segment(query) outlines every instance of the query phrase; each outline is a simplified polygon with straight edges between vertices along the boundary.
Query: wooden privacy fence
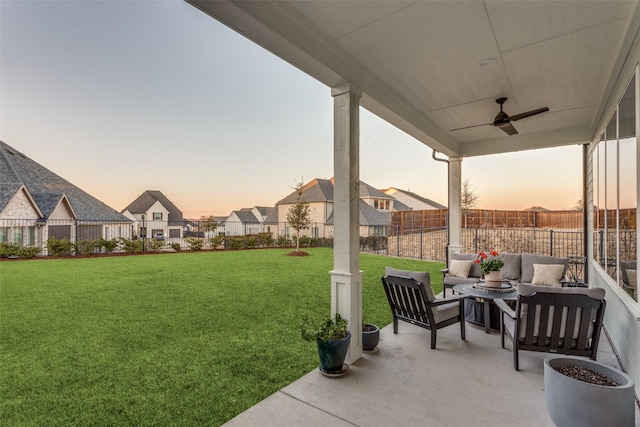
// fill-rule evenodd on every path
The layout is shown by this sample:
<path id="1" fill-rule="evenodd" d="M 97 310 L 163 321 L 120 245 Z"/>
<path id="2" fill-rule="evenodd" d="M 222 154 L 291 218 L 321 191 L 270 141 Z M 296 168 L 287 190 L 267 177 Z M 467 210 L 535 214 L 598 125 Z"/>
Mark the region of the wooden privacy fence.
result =
<path id="1" fill-rule="evenodd" d="M 462 228 L 534 228 L 557 229 L 583 229 L 583 212 L 573 210 L 551 211 L 522 211 L 473 209 L 463 211 L 461 222 Z M 400 234 L 413 233 L 447 227 L 448 215 L 448 209 L 441 209 L 437 210 L 405 211 L 392 213 L 390 234 Z M 605 229 L 605 219 L 608 228 L 616 228 L 616 222 L 615 211 L 594 210 L 594 226 L 598 229 Z M 620 228 L 631 229 L 636 229 L 636 209 L 620 209 Z"/>

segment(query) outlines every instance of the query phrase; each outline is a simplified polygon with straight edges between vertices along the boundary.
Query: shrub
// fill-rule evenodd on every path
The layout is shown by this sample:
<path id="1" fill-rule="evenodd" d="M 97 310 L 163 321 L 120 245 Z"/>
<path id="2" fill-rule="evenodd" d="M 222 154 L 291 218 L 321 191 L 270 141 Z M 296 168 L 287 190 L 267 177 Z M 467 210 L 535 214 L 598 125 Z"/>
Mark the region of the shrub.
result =
<path id="1" fill-rule="evenodd" d="M 232 236 L 234 237 L 229 237 L 228 242 L 230 248 L 233 249 L 240 249 L 244 247 L 245 245 L 244 237 L 242 236 Z"/>
<path id="2" fill-rule="evenodd" d="M 186 237 L 185 240 L 189 246 L 191 250 L 196 251 L 202 250 L 202 249 L 204 245 L 204 239 L 200 238 L 192 237 Z"/>
<path id="3" fill-rule="evenodd" d="M 266 247 L 270 247 L 274 245 L 274 240 L 271 232 L 264 232 L 258 234 L 258 245 Z"/>
<path id="4" fill-rule="evenodd" d="M 118 241 L 116 239 L 112 239 L 108 240 L 103 238 L 100 238 L 95 246 L 99 248 L 104 248 L 105 253 L 113 253 L 116 249 L 118 245 Z"/>
<path id="5" fill-rule="evenodd" d="M 251 236 L 245 239 L 245 246 L 248 248 L 254 248 L 257 246 L 258 240 L 256 236 Z"/>
<path id="6" fill-rule="evenodd" d="M 300 246 L 313 247 L 317 246 L 317 238 L 313 238 L 308 236 L 301 236 L 300 239 Z"/>
<path id="7" fill-rule="evenodd" d="M 40 247 L 32 246 L 26 246 L 18 249 L 18 256 L 20 257 L 27 258 L 31 258 L 35 257 L 41 252 L 41 248 Z"/>
<path id="8" fill-rule="evenodd" d="M 278 236 L 277 245 L 280 247 L 288 247 L 292 246 L 292 240 L 287 236 L 282 235 L 284 236 Z"/>
<path id="9" fill-rule="evenodd" d="M 126 253 L 135 253 L 142 252 L 143 247 L 142 242 L 142 240 L 138 239 L 129 239 L 122 237 L 120 237 L 120 243 L 122 244 L 123 248 Z"/>
<path id="10" fill-rule="evenodd" d="M 0 242 L 0 258 L 6 258 L 11 256 L 15 256 L 19 255 L 19 252 L 20 248 L 18 244 L 13 242 Z"/>
<path id="11" fill-rule="evenodd" d="M 317 245 L 318 247 L 331 248 L 333 247 L 333 238 L 318 238 L 317 241 Z"/>
<path id="12" fill-rule="evenodd" d="M 212 249 L 215 249 L 222 245 L 224 241 L 224 235 L 218 235 L 209 239 L 209 243 Z"/>
<path id="13" fill-rule="evenodd" d="M 47 247 L 49 254 L 56 256 L 62 256 L 71 254 L 72 246 L 72 242 L 67 238 L 57 239 L 53 237 L 49 237 L 47 241 Z"/>
<path id="14" fill-rule="evenodd" d="M 72 244 L 73 250 L 76 255 L 88 255 L 93 254 L 98 242 L 95 240 L 82 240 Z"/>
<path id="15" fill-rule="evenodd" d="M 181 250 L 181 246 L 180 243 L 174 242 L 173 242 L 168 245 L 175 251 L 178 252 Z"/>
<path id="16" fill-rule="evenodd" d="M 165 247 L 165 242 L 162 240 L 156 238 L 152 238 L 149 242 L 149 251 L 156 252 L 160 251 L 161 250 Z"/>

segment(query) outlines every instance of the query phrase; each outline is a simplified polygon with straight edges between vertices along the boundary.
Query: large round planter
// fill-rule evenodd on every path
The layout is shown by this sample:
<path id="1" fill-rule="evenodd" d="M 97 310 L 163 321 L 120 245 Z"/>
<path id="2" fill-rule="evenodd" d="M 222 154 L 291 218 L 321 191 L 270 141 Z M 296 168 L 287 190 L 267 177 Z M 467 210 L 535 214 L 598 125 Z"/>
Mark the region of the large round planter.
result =
<path id="1" fill-rule="evenodd" d="M 568 357 L 547 357 L 544 361 L 544 378 L 545 400 L 548 412 L 555 425 L 559 427 L 599 427 L 604 426 L 631 427 L 635 426 L 634 380 L 623 372 L 595 361 Z M 569 377 L 558 372 L 553 368 L 561 366 L 581 366 L 608 377 L 620 384 L 618 387 L 602 386 L 588 383 Z"/>
<path id="2" fill-rule="evenodd" d="M 317 345 L 320 362 L 320 370 L 325 374 L 333 375 L 342 373 L 344 363 L 349 346 L 351 335 L 347 330 L 347 336 L 342 339 L 334 341 L 324 341 L 320 339 L 317 339 Z"/>
<path id="3" fill-rule="evenodd" d="M 379 336 L 380 332 L 378 326 L 371 324 L 364 324 L 362 334 L 362 345 L 363 351 L 371 352 L 375 350 L 378 345 L 379 341 Z"/>

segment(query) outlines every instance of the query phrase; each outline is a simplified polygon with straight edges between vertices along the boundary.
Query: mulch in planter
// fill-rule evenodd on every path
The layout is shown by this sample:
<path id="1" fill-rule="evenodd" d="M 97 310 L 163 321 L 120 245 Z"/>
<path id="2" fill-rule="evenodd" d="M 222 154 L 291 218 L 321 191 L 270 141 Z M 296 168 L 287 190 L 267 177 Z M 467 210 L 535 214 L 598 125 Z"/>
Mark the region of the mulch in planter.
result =
<path id="1" fill-rule="evenodd" d="M 596 385 L 616 387 L 621 385 L 605 375 L 593 371 L 587 368 L 580 366 L 561 366 L 553 368 L 558 372 L 573 379 Z"/>

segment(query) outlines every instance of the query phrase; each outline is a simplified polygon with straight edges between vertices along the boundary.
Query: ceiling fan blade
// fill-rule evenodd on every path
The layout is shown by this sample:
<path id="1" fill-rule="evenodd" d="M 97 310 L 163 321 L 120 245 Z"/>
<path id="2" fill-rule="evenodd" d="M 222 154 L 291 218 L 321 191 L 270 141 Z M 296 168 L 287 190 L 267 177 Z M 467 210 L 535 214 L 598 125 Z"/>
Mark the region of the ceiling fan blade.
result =
<path id="1" fill-rule="evenodd" d="M 515 121 L 529 117 L 535 115 L 548 111 L 549 111 L 549 107 L 545 107 L 515 115 L 509 117 L 510 121 Z"/>
<path id="2" fill-rule="evenodd" d="M 484 123 L 486 124 L 481 124 L 469 126 L 452 129 L 450 129 L 450 131 L 454 131 L 466 129 L 478 127 L 484 126 L 493 125 L 493 123 Z"/>
<path id="3" fill-rule="evenodd" d="M 519 133 L 518 132 L 510 123 L 506 123 L 508 124 L 504 124 L 499 126 L 496 126 L 506 133 L 511 136 Z"/>

